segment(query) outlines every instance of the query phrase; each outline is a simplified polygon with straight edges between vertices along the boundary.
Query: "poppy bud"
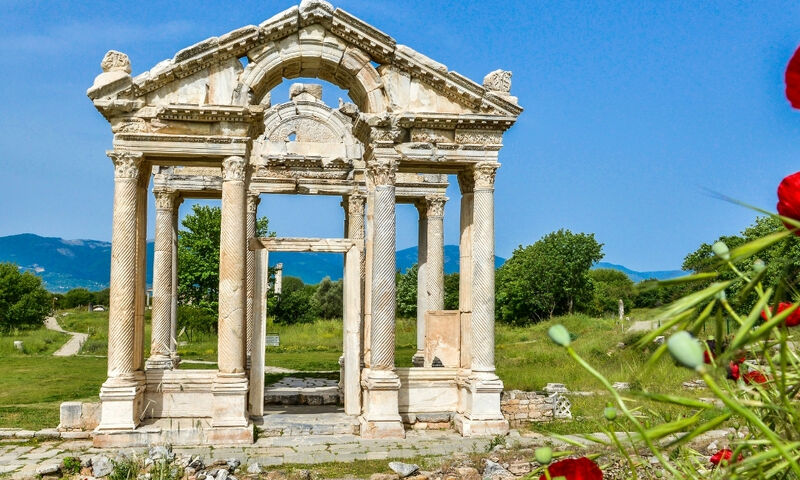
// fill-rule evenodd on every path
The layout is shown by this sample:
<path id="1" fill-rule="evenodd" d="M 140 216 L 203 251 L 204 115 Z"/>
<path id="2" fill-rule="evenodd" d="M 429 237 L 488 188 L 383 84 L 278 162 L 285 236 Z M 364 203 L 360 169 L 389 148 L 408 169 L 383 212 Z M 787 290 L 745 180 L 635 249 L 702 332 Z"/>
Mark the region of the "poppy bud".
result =
<path id="1" fill-rule="evenodd" d="M 721 241 L 717 241 L 711 247 L 714 254 L 726 261 L 730 259 L 730 252 L 728 247 L 725 243 Z"/>
<path id="2" fill-rule="evenodd" d="M 753 263 L 752 268 L 755 273 L 759 273 L 765 269 L 766 265 L 764 261 L 760 259 L 756 259 Z"/>
<path id="3" fill-rule="evenodd" d="M 548 331 L 548 335 L 553 342 L 563 347 L 568 347 L 571 341 L 569 331 L 561 324 L 557 324 L 550 327 Z"/>
<path id="4" fill-rule="evenodd" d="M 604 415 L 607 420 L 612 421 L 616 419 L 617 415 L 617 411 L 613 406 L 609 406 L 604 409 Z"/>
<path id="5" fill-rule="evenodd" d="M 725 290 L 723 289 L 716 293 L 715 297 L 719 300 L 723 302 L 727 300 L 727 298 Z"/>
<path id="6" fill-rule="evenodd" d="M 538 463 L 542 465 L 547 465 L 551 463 L 553 450 L 549 447 L 540 447 L 535 450 L 535 458 Z"/>
<path id="7" fill-rule="evenodd" d="M 684 366 L 691 369 L 696 369 L 704 364 L 703 346 L 687 331 L 680 331 L 671 336 L 667 342 L 667 346 L 670 353 L 674 359 Z"/>

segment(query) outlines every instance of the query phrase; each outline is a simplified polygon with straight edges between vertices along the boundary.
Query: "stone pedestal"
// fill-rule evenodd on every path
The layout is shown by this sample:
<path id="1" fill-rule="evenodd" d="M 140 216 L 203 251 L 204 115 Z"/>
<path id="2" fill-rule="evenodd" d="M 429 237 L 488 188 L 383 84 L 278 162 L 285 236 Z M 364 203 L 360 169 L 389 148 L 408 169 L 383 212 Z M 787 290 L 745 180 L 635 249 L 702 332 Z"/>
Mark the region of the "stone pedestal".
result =
<path id="1" fill-rule="evenodd" d="M 108 379 L 101 387 L 99 396 L 101 401 L 101 421 L 96 431 L 132 430 L 136 428 L 140 421 L 140 417 L 144 406 L 143 400 L 146 384 L 143 372 L 138 372 L 129 379 Z"/>
<path id="2" fill-rule="evenodd" d="M 212 427 L 245 427 L 249 425 L 247 410 L 247 401 L 248 383 L 244 373 L 239 373 L 229 374 L 219 373 L 216 378 L 212 387 L 213 400 Z"/>
<path id="3" fill-rule="evenodd" d="M 507 433 L 509 429 L 508 421 L 504 418 L 500 406 L 501 395 L 503 390 L 503 383 L 495 374 L 477 374 L 461 380 L 461 395 L 463 395 L 463 411 L 455 417 L 455 427 L 464 436 L 498 435 Z"/>
<path id="4" fill-rule="evenodd" d="M 398 404 L 400 384 L 399 376 L 392 370 L 376 370 L 366 369 L 362 378 L 362 385 L 365 389 L 364 404 L 364 413 L 359 417 L 361 436 L 367 438 L 405 438 L 405 432 L 399 412 L 399 404 Z"/>

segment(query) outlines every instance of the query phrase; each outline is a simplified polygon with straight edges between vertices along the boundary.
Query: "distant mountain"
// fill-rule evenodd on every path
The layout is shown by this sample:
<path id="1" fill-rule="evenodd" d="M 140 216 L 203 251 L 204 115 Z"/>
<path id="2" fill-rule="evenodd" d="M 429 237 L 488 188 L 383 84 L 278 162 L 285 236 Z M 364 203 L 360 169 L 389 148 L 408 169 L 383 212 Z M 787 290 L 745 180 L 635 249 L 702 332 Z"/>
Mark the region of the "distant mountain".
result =
<path id="1" fill-rule="evenodd" d="M 41 277 L 47 288 L 54 292 L 63 292 L 79 287 L 97 290 L 108 287 L 110 272 L 111 243 L 93 240 L 68 240 L 52 237 L 42 237 L 32 233 L 0 237 L 0 262 L 14 262 L 26 270 L 34 272 Z M 269 264 L 284 263 L 284 275 L 298 277 L 308 284 L 315 284 L 327 276 L 335 280 L 342 277 L 343 255 L 337 254 L 309 252 L 276 252 L 269 255 Z M 620 265 L 600 262 L 593 268 L 611 268 L 624 272 L 635 282 L 650 278 L 667 279 L 686 274 L 680 270 L 670 271 L 637 272 Z M 447 244 L 444 248 L 444 273 L 453 273 L 459 271 L 459 246 Z M 417 246 L 397 251 L 397 270 L 404 271 L 417 263 Z M 153 242 L 147 242 L 147 283 L 152 284 L 152 274 Z M 495 266 L 500 267 L 506 259 L 495 256 Z"/>
<path id="2" fill-rule="evenodd" d="M 68 240 L 52 237 L 43 237 L 33 234 L 22 234 L 9 236 L 0 237 L 0 262 L 14 262 L 24 269 L 35 273 L 41 277 L 46 287 L 52 292 L 64 292 L 79 287 L 97 290 L 107 288 L 110 276 L 111 242 L 91 240 Z M 153 250 L 152 241 L 147 244 L 147 264 L 152 266 Z M 152 282 L 152 273 L 148 271 L 148 283 Z"/>
<path id="3" fill-rule="evenodd" d="M 678 277 L 689 273 L 681 270 L 649 271 L 635 271 L 621 265 L 604 262 L 599 262 L 592 268 L 602 268 L 618 270 L 626 274 L 633 282 L 637 283 L 644 280 L 651 279 L 665 280 Z"/>

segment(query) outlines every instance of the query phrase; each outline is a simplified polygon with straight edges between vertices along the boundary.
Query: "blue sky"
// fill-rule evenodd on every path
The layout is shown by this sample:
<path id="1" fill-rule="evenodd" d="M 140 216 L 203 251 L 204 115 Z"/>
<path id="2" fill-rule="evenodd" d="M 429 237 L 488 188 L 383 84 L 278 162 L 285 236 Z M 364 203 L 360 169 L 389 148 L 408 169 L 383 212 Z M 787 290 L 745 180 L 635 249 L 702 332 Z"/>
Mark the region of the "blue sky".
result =
<path id="1" fill-rule="evenodd" d="M 741 230 L 755 218 L 751 211 L 720 201 L 707 193 L 707 189 L 774 210 L 776 187 L 782 177 L 800 169 L 800 112 L 791 109 L 783 96 L 783 70 L 800 39 L 800 3 L 789 1 L 736 2 L 584 1 L 459 2 L 342 0 L 334 3 L 404 43 L 478 82 L 494 68 L 513 70 L 512 91 L 526 110 L 506 136 L 496 187 L 496 251 L 502 257 L 558 228 L 595 233 L 609 261 L 640 270 L 673 269 L 701 242 Z M 0 236 L 26 232 L 69 238 L 110 239 L 113 180 L 112 164 L 103 153 L 111 146 L 111 130 L 85 95 L 107 50 L 116 49 L 129 54 L 136 75 L 188 45 L 247 24 L 257 24 L 296 2 L 286 1 L 190 2 L 61 2 L 0 0 Z M 264 196 L 260 209 L 280 235 L 341 236 L 343 214 L 337 197 Z M 416 211 L 410 206 L 398 207 L 398 248 L 409 247 L 416 242 Z M 446 212 L 446 243 L 458 243 L 458 192 L 454 188 Z M 273 94 L 273 103 L 286 100 L 289 79 Z M 329 101 L 341 95 L 332 85 L 325 85 Z"/>

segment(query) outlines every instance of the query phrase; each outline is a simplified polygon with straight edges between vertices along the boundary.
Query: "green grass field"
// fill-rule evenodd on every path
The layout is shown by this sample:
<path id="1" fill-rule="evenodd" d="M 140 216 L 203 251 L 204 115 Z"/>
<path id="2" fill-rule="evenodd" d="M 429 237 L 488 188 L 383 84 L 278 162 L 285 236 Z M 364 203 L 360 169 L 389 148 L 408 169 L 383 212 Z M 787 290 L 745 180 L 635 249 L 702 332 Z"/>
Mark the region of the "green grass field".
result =
<path id="1" fill-rule="evenodd" d="M 496 326 L 496 368 L 507 389 L 538 390 L 551 382 L 565 383 L 570 390 L 601 391 L 601 385 L 569 358 L 564 350 L 549 341 L 546 331 L 554 322 L 563 323 L 576 337 L 573 344 L 578 353 L 612 381 L 630 381 L 634 387 L 656 392 L 674 392 L 682 382 L 693 377 L 690 371 L 675 367 L 667 357 L 650 369 L 644 369 L 646 354 L 632 347 L 617 348 L 618 343 L 632 344 L 636 337 L 622 333 L 614 320 L 572 315 L 526 327 L 516 327 L 500 324 Z M 105 378 L 108 335 L 108 313 L 70 312 L 65 316 L 59 316 L 59 322 L 65 330 L 89 333 L 89 338 L 79 357 L 55 358 L 51 354 L 67 340 L 66 335 L 41 329 L 0 336 L 0 386 L 0 427 L 17 426 L 27 428 L 54 426 L 58 423 L 58 405 L 61 401 L 96 399 L 100 385 Z M 280 334 L 281 347 L 268 347 L 265 358 L 268 365 L 305 371 L 338 370 L 338 359 L 342 352 L 342 322 L 337 320 L 321 320 L 310 324 L 270 325 L 267 331 Z M 531 426 L 537 430 L 564 433 L 595 431 L 609 397 L 605 394 L 587 397 L 572 397 L 573 413 L 578 420 L 567 423 L 551 423 Z M 402 319 L 397 322 L 396 363 L 398 367 L 411 367 L 411 358 L 416 348 L 415 321 Z M 182 337 L 179 353 L 184 360 L 216 361 L 217 339 L 215 335 L 196 336 L 190 344 Z M 23 340 L 25 348 L 21 353 L 13 347 L 13 340 Z M 182 368 L 214 368 L 215 365 L 182 364 Z M 145 345 L 149 344 L 149 325 L 147 325 Z"/>

